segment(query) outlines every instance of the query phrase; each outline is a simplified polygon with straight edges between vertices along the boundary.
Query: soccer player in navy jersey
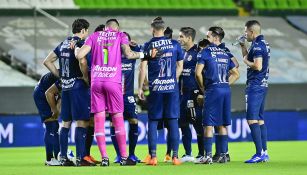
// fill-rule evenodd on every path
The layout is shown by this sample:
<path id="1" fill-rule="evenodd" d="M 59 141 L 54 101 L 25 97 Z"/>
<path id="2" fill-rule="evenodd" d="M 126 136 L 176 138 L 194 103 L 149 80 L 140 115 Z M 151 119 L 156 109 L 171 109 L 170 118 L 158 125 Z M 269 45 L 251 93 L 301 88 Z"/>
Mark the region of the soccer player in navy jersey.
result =
<path id="1" fill-rule="evenodd" d="M 157 165 L 156 149 L 157 133 L 157 129 L 158 121 L 163 118 L 167 119 L 173 151 L 172 160 L 174 165 L 179 165 L 180 161 L 178 158 L 179 136 L 178 126 L 179 108 L 179 99 L 178 78 L 182 71 L 183 63 L 182 58 L 183 60 L 182 50 L 180 45 L 176 40 L 168 39 L 164 35 L 165 24 L 161 17 L 158 17 L 153 20 L 151 24 L 153 35 L 154 37 L 144 45 L 144 51 L 151 52 L 151 57 L 142 60 L 140 67 L 138 87 L 138 96 L 142 101 L 144 98 L 143 85 L 145 78 L 147 64 L 148 66 L 148 77 L 150 93 L 148 97 L 148 117 L 149 121 L 148 126 L 148 140 L 149 152 L 151 155 L 151 160 L 146 164 L 151 165 Z"/>
<path id="2" fill-rule="evenodd" d="M 61 155 L 60 163 L 64 166 L 71 166 L 74 164 L 67 158 L 68 138 L 68 132 L 69 132 L 72 120 L 76 121 L 77 126 L 75 130 L 76 154 L 76 166 L 93 166 L 96 164 L 84 160 L 85 152 L 85 142 L 90 115 L 89 114 L 89 98 L 88 75 L 87 69 L 82 69 L 80 68 L 82 64 L 86 63 L 86 60 L 82 58 L 78 60 L 75 56 L 75 47 L 71 47 L 76 44 L 79 48 L 83 43 L 79 42 L 88 36 L 89 23 L 84 19 L 76 19 L 72 25 L 72 31 L 73 35 L 72 37 L 68 37 L 62 42 L 48 55 L 44 61 L 44 65 L 56 76 L 60 77 L 62 86 L 62 94 L 61 117 L 63 121 L 63 126 L 60 133 Z M 59 58 L 60 71 L 57 70 L 54 63 Z"/>
<path id="3" fill-rule="evenodd" d="M 194 41 L 196 34 L 195 28 L 187 27 L 181 27 L 178 40 L 179 41 L 184 51 L 183 68 L 180 80 L 180 111 L 179 126 L 182 132 L 182 142 L 185 150 L 185 154 L 181 157 L 181 162 L 193 162 L 198 163 L 204 155 L 204 144 L 203 140 L 204 136 L 204 132 L 202 124 L 202 105 L 198 105 L 196 101 L 198 96 L 199 90 L 195 77 L 195 69 L 197 61 L 198 48 Z M 190 127 L 190 124 L 192 124 L 197 134 L 198 154 L 195 160 L 192 154 L 191 141 L 192 143 L 192 135 Z"/>
<path id="4" fill-rule="evenodd" d="M 226 155 L 227 151 L 228 139 L 226 126 L 231 125 L 231 93 L 229 84 L 234 83 L 239 77 L 239 73 L 237 69 L 225 51 L 217 46 L 216 43 L 220 40 L 220 36 L 219 29 L 215 27 L 211 27 L 207 33 L 207 37 L 211 44 L 206 48 L 201 51 L 198 55 L 198 62 L 196 68 L 196 78 L 199 86 L 205 97 L 204 102 L 203 118 L 203 122 L 205 133 L 204 142 L 204 146 L 206 154 L 202 161 L 203 163 L 208 164 L 213 163 L 212 158 L 212 149 L 213 131 L 213 127 L 217 126 L 218 128 L 219 135 L 221 135 L 221 151 L 219 159 L 217 162 L 222 163 L 226 163 L 227 161 Z"/>
<path id="5" fill-rule="evenodd" d="M 56 103 L 59 102 L 60 104 L 60 100 L 54 103 L 54 105 L 49 105 L 48 101 L 45 94 L 48 89 L 55 84 L 59 88 L 60 84 L 58 78 L 51 73 L 49 72 L 43 76 L 35 87 L 33 94 L 34 101 L 38 110 L 41 120 L 44 124 L 45 125 L 44 142 L 45 142 L 46 158 L 45 165 L 52 166 L 59 166 L 60 162 L 57 160 L 57 156 L 60 150 L 59 137 L 58 131 L 59 127 L 58 119 L 59 115 L 59 111 L 56 106 Z"/>
<path id="6" fill-rule="evenodd" d="M 268 87 L 269 67 L 270 53 L 270 49 L 269 45 L 266 41 L 261 33 L 261 27 L 259 22 L 255 20 L 251 20 L 246 22 L 245 27 L 245 34 L 247 41 L 252 43 L 248 50 L 244 42 L 239 43 L 242 49 L 243 61 L 247 66 L 247 78 L 245 94 L 246 96 L 246 108 L 247 113 L 246 115 L 247 121 L 251 130 L 251 134 L 256 148 L 256 154 L 253 155 L 251 159 L 244 162 L 247 163 L 252 163 L 265 162 L 269 160 L 269 157 L 267 151 L 267 130 L 266 126 L 264 122 L 264 110 L 265 100 L 267 92 Z"/>
<path id="7" fill-rule="evenodd" d="M 134 76 L 136 59 L 129 59 L 123 56 L 122 61 L 122 87 L 124 96 L 124 117 L 129 123 L 129 131 L 128 135 L 129 141 L 129 155 L 128 157 L 135 162 L 141 162 L 137 156 L 135 154 L 135 149 L 138 139 L 138 119 L 136 106 L 136 102 L 134 96 Z M 112 142 L 115 148 L 117 155 L 116 160 L 115 158 L 114 163 L 120 163 L 120 154 L 117 141 L 116 140 L 115 134 L 115 130 L 114 126 L 111 126 L 110 130 L 111 132 L 111 136 Z M 131 44 L 131 39 L 130 35 L 126 32 L 124 32 L 127 36 L 130 43 L 129 45 L 132 51 L 139 52 L 140 52 L 140 48 L 139 46 L 132 43 Z"/>

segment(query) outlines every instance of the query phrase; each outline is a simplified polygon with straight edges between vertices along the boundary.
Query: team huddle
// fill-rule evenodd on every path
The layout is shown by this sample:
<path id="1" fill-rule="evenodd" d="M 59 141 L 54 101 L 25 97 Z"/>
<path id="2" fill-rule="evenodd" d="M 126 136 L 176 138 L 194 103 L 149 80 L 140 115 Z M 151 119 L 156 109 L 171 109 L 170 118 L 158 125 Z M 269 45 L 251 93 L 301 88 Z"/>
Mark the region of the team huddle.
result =
<path id="1" fill-rule="evenodd" d="M 157 17 L 151 22 L 151 26 L 153 38 L 144 44 L 137 44 L 130 37 L 128 33 L 120 31 L 119 22 L 115 19 L 111 19 L 96 28 L 94 33 L 89 35 L 89 23 L 84 19 L 78 19 L 73 22 L 72 27 L 73 36 L 67 38 L 62 42 L 45 58 L 44 65 L 51 71 L 42 77 L 34 91 L 34 100 L 42 120 L 46 128 L 44 137 L 46 152 L 46 165 L 53 166 L 94 166 L 98 163 L 102 166 L 109 166 L 109 157 L 106 151 L 105 122 L 108 118 L 111 122 L 110 130 L 111 137 L 117 156 L 114 162 L 124 166 L 131 166 L 141 162 L 150 165 L 157 165 L 157 129 L 167 128 L 167 150 L 164 161 L 179 165 L 184 162 L 193 162 L 197 164 L 225 163 L 230 161 L 227 126 L 231 125 L 231 86 L 240 76 L 238 69 L 239 63 L 222 41 L 225 35 L 224 31 L 221 27 L 215 26 L 210 27 L 205 38 L 195 44 L 196 30 L 191 27 L 181 27 L 177 41 L 172 38 L 172 31 L 165 23 L 161 17 Z M 245 22 L 245 34 L 237 40 L 242 49 L 243 61 L 247 66 L 246 99 L 246 116 L 257 153 L 244 163 L 252 163 L 265 162 L 269 160 L 267 149 L 267 136 L 263 113 L 268 84 L 270 49 L 261 32 L 260 22 L 253 20 Z M 148 108 L 148 154 L 142 162 L 135 154 L 138 137 L 138 116 L 136 110 L 136 102 L 134 96 L 134 74 L 136 59 L 141 59 L 138 76 L 138 100 L 147 100 Z M 68 157 L 68 135 L 72 121 L 76 122 L 75 134 L 76 152 L 76 162 L 71 161 Z M 191 144 L 192 140 L 190 124 L 192 124 L 197 134 L 198 153 L 195 158 L 192 154 Z M 101 162 L 92 157 L 90 151 L 94 135 L 101 155 Z M 179 139 L 179 127 L 182 134 L 182 142 L 186 153 L 180 158 L 178 157 Z M 129 121 L 129 153 L 126 149 L 126 133 L 124 125 L 124 118 Z M 212 154 L 213 135 L 215 142 L 215 155 Z M 62 126 L 59 134 L 59 115 L 62 120 Z M 248 50 L 245 41 L 253 42 Z M 59 58 L 59 70 L 54 64 Z M 143 93 L 147 86 L 150 94 Z"/>

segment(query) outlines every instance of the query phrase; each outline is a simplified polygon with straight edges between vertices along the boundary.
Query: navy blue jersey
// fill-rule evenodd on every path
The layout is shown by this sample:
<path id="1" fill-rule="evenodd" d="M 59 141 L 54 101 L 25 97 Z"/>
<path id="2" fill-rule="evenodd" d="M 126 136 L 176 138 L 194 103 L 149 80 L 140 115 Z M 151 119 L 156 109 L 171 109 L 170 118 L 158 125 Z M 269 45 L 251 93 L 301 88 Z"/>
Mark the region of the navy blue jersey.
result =
<path id="1" fill-rule="evenodd" d="M 259 35 L 252 43 L 250 49 L 249 47 L 248 56 L 248 61 L 254 62 L 255 57 L 256 58 L 262 58 L 262 68 L 260 71 L 251 69 L 249 66 L 247 69 L 247 80 L 246 84 L 249 86 L 250 85 L 259 85 L 265 87 L 269 86 L 267 81 L 269 76 L 269 67 L 270 51 L 270 47 L 268 43 L 264 40 L 264 36 L 263 35 Z"/>
<path id="2" fill-rule="evenodd" d="M 197 53 L 198 55 L 197 45 L 195 45 L 187 51 L 184 52 L 183 67 L 182 75 L 181 82 L 182 80 L 181 87 L 184 91 L 186 90 L 189 90 L 198 89 L 198 85 L 195 78 L 195 69 L 197 62 Z"/>
<path id="3" fill-rule="evenodd" d="M 75 88 L 74 85 L 77 78 L 83 76 L 79 66 L 79 62 L 76 58 L 74 53 L 74 49 L 71 48 L 71 44 L 72 42 L 77 40 L 78 41 L 80 40 L 80 38 L 76 36 L 72 37 L 69 37 L 61 43 L 54 49 L 54 53 L 56 54 L 59 59 L 59 63 L 60 71 L 59 71 L 62 84 L 62 89 L 63 91 L 68 90 Z M 80 42 L 77 42 L 79 48 L 80 47 L 84 44 L 84 40 Z"/>
<path id="4" fill-rule="evenodd" d="M 153 58 L 148 60 L 148 72 L 149 90 L 152 92 L 163 93 L 174 92 L 178 89 L 178 85 L 176 77 L 176 62 L 183 59 L 183 53 L 180 44 L 175 40 L 169 39 L 163 36 L 161 37 L 156 37 L 152 38 L 149 42 L 145 43 L 144 48 L 144 52 L 150 52 L 150 50 L 154 48 L 158 48 L 163 51 L 162 56 Z"/>
<path id="5" fill-rule="evenodd" d="M 226 46 L 225 43 L 220 43 L 222 44 L 218 45 L 218 47 L 225 51 L 227 55 L 228 55 L 230 59 L 234 57 L 232 53 L 230 51 Z"/>
<path id="6" fill-rule="evenodd" d="M 38 88 L 43 92 L 45 92 L 55 83 L 58 89 L 59 88 L 60 90 L 60 82 L 58 78 L 50 72 L 42 76 L 37 85 L 37 89 Z"/>
<path id="7" fill-rule="evenodd" d="M 203 76 L 204 80 L 204 85 L 206 89 L 211 87 L 212 86 L 229 86 L 228 77 L 229 79 L 229 70 L 230 70 L 236 66 L 234 64 L 229 57 L 226 52 L 225 52 L 220 48 L 213 44 L 210 44 L 207 48 L 203 49 L 198 55 L 198 64 L 204 64 Z"/>
<path id="8" fill-rule="evenodd" d="M 134 93 L 134 78 L 135 66 L 136 60 L 134 59 L 129 59 L 122 56 L 122 78 L 123 94 L 128 95 L 133 95 Z M 130 47 L 132 51 L 140 52 L 140 48 L 138 46 L 134 47 Z"/>

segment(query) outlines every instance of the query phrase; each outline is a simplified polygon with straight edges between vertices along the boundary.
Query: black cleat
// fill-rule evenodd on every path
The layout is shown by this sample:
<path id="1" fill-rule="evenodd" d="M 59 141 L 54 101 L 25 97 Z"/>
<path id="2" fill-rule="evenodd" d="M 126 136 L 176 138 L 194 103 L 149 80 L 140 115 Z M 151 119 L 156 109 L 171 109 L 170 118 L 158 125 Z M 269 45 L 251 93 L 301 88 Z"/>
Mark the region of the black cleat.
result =
<path id="1" fill-rule="evenodd" d="M 102 158 L 102 160 L 100 166 L 109 166 L 109 158 L 105 157 L 106 158 Z"/>
<path id="2" fill-rule="evenodd" d="M 230 162 L 230 156 L 228 152 L 226 154 L 227 162 Z"/>
<path id="3" fill-rule="evenodd" d="M 136 164 L 136 162 L 132 160 L 131 159 L 126 157 L 122 157 L 120 163 L 121 166 L 135 166 Z"/>
<path id="4" fill-rule="evenodd" d="M 70 160 L 66 157 L 62 157 L 61 156 L 60 161 L 61 166 L 75 166 L 75 164 Z"/>
<path id="5" fill-rule="evenodd" d="M 226 153 L 221 153 L 216 162 L 219 163 L 227 163 L 227 160 Z"/>
<path id="6" fill-rule="evenodd" d="M 83 159 L 79 160 L 81 159 L 76 159 L 76 166 L 96 166 L 96 164 L 85 160 Z"/>
<path id="7" fill-rule="evenodd" d="M 216 153 L 212 158 L 212 160 L 215 164 L 217 162 L 220 156 L 221 155 Z"/>

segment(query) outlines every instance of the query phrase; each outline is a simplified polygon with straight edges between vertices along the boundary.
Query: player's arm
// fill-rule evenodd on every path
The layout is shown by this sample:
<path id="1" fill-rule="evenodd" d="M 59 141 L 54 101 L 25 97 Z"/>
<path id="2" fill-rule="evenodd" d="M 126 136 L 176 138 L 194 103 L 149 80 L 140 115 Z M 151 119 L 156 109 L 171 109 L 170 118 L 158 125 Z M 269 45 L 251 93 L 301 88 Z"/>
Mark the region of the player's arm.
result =
<path id="1" fill-rule="evenodd" d="M 244 59 L 243 62 L 252 69 L 254 70 L 261 71 L 262 69 L 262 61 L 263 63 L 262 59 L 263 61 L 262 57 L 258 57 L 254 58 L 254 61 L 252 62 L 247 59 L 247 54 L 245 57 L 244 55 Z"/>
<path id="2" fill-rule="evenodd" d="M 204 68 L 204 64 L 196 64 L 195 73 L 195 77 L 200 89 L 202 92 L 203 94 L 204 92 L 204 88 L 203 77 L 202 72 Z"/>
<path id="3" fill-rule="evenodd" d="M 181 61 L 177 61 L 176 64 L 176 76 L 177 80 L 179 80 L 179 76 L 180 76 L 183 70 L 183 60 L 179 60 Z"/>
<path id="4" fill-rule="evenodd" d="M 247 47 L 246 47 L 245 43 L 240 43 L 241 49 L 242 54 L 243 58 L 248 55 Z"/>
<path id="5" fill-rule="evenodd" d="M 136 52 L 132 51 L 129 45 L 127 44 L 122 44 L 121 47 L 123 53 L 125 57 L 129 59 L 133 59 L 144 58 L 144 56 L 143 52 Z"/>
<path id="6" fill-rule="evenodd" d="M 51 109 L 52 113 L 52 118 L 57 119 L 59 115 L 59 111 L 57 107 L 57 102 L 55 97 L 59 94 L 59 91 L 56 85 L 57 84 L 53 84 L 45 93 L 46 98 L 49 105 Z"/>
<path id="7" fill-rule="evenodd" d="M 86 55 L 91 51 L 91 46 L 87 45 L 83 45 L 80 49 L 75 50 L 75 55 L 78 60 L 84 58 L 86 59 Z"/>
<path id="8" fill-rule="evenodd" d="M 43 62 L 43 63 L 49 70 L 51 72 L 57 77 L 59 77 L 59 72 L 54 63 L 57 59 L 58 58 L 56 54 L 55 54 L 53 50 L 52 52 L 50 52 Z"/>
<path id="9" fill-rule="evenodd" d="M 147 60 L 142 60 L 140 64 L 138 79 L 138 96 L 140 100 L 145 100 L 145 98 L 143 88 L 144 83 L 146 75 L 146 70 L 148 62 Z"/>
<path id="10" fill-rule="evenodd" d="M 229 78 L 229 83 L 230 85 L 237 81 L 239 79 L 240 75 L 237 67 L 235 67 L 229 71 L 229 75 L 230 73 Z"/>
<path id="11" fill-rule="evenodd" d="M 88 73 L 88 66 L 86 57 L 85 56 L 83 57 L 79 57 L 77 58 L 79 62 L 79 66 L 81 71 L 83 75 L 83 79 L 89 86 Z M 78 55 L 81 50 L 81 48 L 77 47 L 75 49 L 75 55 Z M 85 51 L 87 51 L 86 49 Z"/>
<path id="12" fill-rule="evenodd" d="M 236 58 L 237 57 L 232 57 L 231 59 L 235 65 L 236 68 L 239 68 L 239 63 Z"/>

